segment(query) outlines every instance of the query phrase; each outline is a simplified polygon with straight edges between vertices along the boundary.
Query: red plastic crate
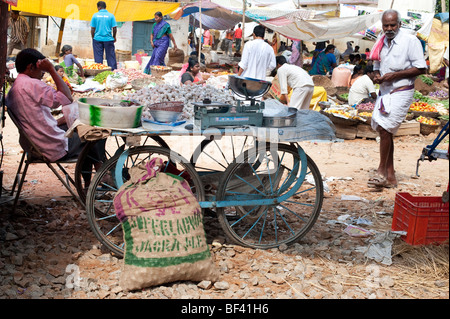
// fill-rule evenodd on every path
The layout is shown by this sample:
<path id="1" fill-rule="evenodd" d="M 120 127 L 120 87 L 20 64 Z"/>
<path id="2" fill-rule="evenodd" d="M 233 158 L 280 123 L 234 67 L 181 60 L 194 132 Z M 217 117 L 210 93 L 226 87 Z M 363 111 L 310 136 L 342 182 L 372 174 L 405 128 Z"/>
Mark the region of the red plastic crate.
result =
<path id="1" fill-rule="evenodd" d="M 415 197 L 408 193 L 397 193 L 396 195 L 392 225 L 392 230 L 397 231 L 405 231 L 408 233 L 401 238 L 406 242 L 412 245 L 423 245 L 435 243 L 441 243 L 449 239 L 449 203 L 442 203 L 442 197 Z"/>

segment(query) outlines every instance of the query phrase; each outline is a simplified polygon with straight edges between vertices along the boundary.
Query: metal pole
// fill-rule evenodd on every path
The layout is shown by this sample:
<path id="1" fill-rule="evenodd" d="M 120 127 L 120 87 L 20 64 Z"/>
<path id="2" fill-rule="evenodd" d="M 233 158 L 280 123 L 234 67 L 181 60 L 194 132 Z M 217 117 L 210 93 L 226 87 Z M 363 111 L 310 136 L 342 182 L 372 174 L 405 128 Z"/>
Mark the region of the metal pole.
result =
<path id="1" fill-rule="evenodd" d="M 245 29 L 246 13 L 246 9 L 247 5 L 246 0 L 243 0 L 243 10 L 242 31 L 241 47 L 240 50 L 242 53 L 245 42 Z"/>
<path id="2" fill-rule="evenodd" d="M 201 66 L 201 61 L 202 43 L 202 35 L 203 37 L 202 28 L 202 0 L 200 0 L 199 11 L 200 16 L 199 20 L 200 28 L 200 36 L 198 44 L 199 44 L 198 57 L 198 61 Z"/>

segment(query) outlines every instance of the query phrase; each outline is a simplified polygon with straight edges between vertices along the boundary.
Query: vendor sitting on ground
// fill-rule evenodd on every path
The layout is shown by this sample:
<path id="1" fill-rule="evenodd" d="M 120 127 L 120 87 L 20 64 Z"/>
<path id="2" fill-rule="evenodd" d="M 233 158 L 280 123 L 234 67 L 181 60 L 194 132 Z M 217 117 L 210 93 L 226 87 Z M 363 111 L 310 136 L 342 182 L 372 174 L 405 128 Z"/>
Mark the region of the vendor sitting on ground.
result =
<path id="1" fill-rule="evenodd" d="M 310 107 L 310 103 L 314 93 L 314 83 L 310 75 L 302 68 L 296 65 L 288 64 L 284 56 L 277 56 L 276 59 L 277 67 L 278 71 L 277 72 L 282 98 L 291 107 L 308 110 Z M 288 87 L 292 87 L 293 91 L 290 101 L 288 95 Z"/>
<path id="2" fill-rule="evenodd" d="M 17 55 L 16 62 L 16 67 L 18 75 L 6 98 L 6 104 L 17 120 L 19 125 L 47 159 L 52 162 L 60 160 L 64 160 L 78 156 L 84 146 L 75 131 L 73 137 L 69 138 L 65 137 L 65 130 L 59 127 L 57 121 L 52 115 L 51 110 L 57 108 L 61 105 L 65 106 L 71 104 L 73 100 L 70 90 L 51 62 L 43 55 L 35 49 L 28 48 L 23 50 Z M 56 90 L 41 80 L 46 71 L 50 74 L 56 86 Z M 25 151 L 30 151 L 30 145 L 21 137 L 19 141 Z M 96 153 L 97 159 L 102 154 Z"/>
<path id="3" fill-rule="evenodd" d="M 377 95 L 373 80 L 375 76 L 375 73 L 372 66 L 367 66 L 364 70 L 364 75 L 356 79 L 356 80 L 349 90 L 348 101 L 349 105 L 353 105 L 358 103 L 367 98 L 371 98 L 375 100 L 377 99 Z"/>
<path id="4" fill-rule="evenodd" d="M 198 61 L 193 59 L 189 59 L 188 66 L 186 72 L 182 74 L 181 79 L 181 83 L 186 85 L 190 85 L 195 84 L 202 85 L 206 83 L 203 79 L 200 73 L 200 65 Z"/>

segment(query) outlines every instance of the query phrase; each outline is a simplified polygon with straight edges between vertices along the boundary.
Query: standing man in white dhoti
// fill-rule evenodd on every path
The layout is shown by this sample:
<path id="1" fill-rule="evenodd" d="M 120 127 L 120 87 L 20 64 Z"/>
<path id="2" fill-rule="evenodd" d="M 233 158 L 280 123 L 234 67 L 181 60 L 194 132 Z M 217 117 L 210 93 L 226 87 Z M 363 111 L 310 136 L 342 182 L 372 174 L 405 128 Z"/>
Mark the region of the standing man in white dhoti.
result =
<path id="1" fill-rule="evenodd" d="M 396 10 L 386 10 L 382 16 L 382 26 L 384 33 L 383 44 L 379 55 L 380 61 L 374 61 L 375 78 L 374 83 L 380 84 L 380 91 L 372 117 L 372 128 L 380 134 L 380 161 L 376 176 L 369 179 L 368 186 L 377 188 L 388 187 L 396 187 L 398 182 L 394 171 L 394 143 L 393 138 L 405 117 L 413 100 L 414 88 L 414 83 L 417 76 L 425 73 L 427 66 L 423 54 L 422 46 L 416 36 L 409 34 L 405 31 L 400 29 L 401 24 L 400 15 Z"/>
<path id="2" fill-rule="evenodd" d="M 254 40 L 246 43 L 244 47 L 242 57 L 239 64 L 240 69 L 238 73 L 238 76 L 262 80 L 266 80 L 267 71 L 271 71 L 276 68 L 276 61 L 274 52 L 271 46 L 264 41 L 265 29 L 263 26 L 259 25 L 254 28 L 253 36 Z"/>

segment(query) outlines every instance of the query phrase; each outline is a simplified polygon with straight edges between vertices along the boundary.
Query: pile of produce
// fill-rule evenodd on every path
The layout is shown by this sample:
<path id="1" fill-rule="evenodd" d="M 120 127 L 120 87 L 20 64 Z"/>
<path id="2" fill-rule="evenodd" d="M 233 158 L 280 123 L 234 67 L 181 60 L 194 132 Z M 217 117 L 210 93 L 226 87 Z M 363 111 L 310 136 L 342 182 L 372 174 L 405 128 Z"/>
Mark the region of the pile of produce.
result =
<path id="1" fill-rule="evenodd" d="M 140 105 L 135 102 L 131 101 L 122 100 L 119 102 L 110 102 L 112 103 L 107 102 L 103 102 L 98 105 L 100 106 L 117 107 L 125 107 L 138 106 Z"/>
<path id="2" fill-rule="evenodd" d="M 424 75 L 420 75 L 419 77 L 422 82 L 430 86 L 435 82 L 430 78 L 429 77 Z"/>
<path id="3" fill-rule="evenodd" d="M 432 106 L 438 111 L 440 115 L 449 115 L 448 104 L 447 102 L 447 107 L 446 108 L 444 103 L 434 103 Z"/>
<path id="4" fill-rule="evenodd" d="M 83 69 L 92 70 L 97 70 L 108 69 L 109 67 L 104 65 L 100 63 L 95 63 L 93 64 L 92 64 L 88 66 L 83 66 Z"/>
<path id="5" fill-rule="evenodd" d="M 199 103 L 208 98 L 214 102 L 233 105 L 235 104 L 235 99 L 229 90 L 222 90 L 209 86 L 180 86 L 162 85 L 150 88 L 144 88 L 134 93 L 128 94 L 126 98 L 128 100 L 134 100 L 138 101 L 145 106 L 143 113 L 143 118 L 150 118 L 150 114 L 148 110 L 148 106 L 156 103 L 174 101 L 184 102 L 184 109 L 181 117 L 185 119 L 193 118 L 194 110 L 193 103 Z"/>
<path id="6" fill-rule="evenodd" d="M 109 75 L 114 74 L 114 72 L 112 71 L 105 71 L 96 75 L 93 79 L 93 81 L 95 81 L 101 84 L 103 84 L 106 80 Z"/>
<path id="7" fill-rule="evenodd" d="M 434 125 L 439 125 L 440 123 L 432 118 L 428 118 L 423 116 L 420 116 L 416 118 L 416 122 L 417 121 L 423 124 Z"/>
<path id="8" fill-rule="evenodd" d="M 347 111 L 345 111 L 341 109 L 326 109 L 325 112 L 333 115 L 339 117 L 349 119 L 359 119 L 358 116 L 354 115 L 351 113 Z"/>
<path id="9" fill-rule="evenodd" d="M 445 99 L 449 98 L 448 92 L 447 92 L 443 90 L 439 90 L 434 92 L 429 93 L 429 97 L 439 99 Z"/>
<path id="10" fill-rule="evenodd" d="M 372 117 L 372 112 L 362 112 L 358 114 L 359 116 L 364 117 Z"/>
<path id="11" fill-rule="evenodd" d="M 115 72 L 119 72 L 127 76 L 128 78 L 128 84 L 131 84 L 132 81 L 136 79 L 147 78 L 151 78 L 151 75 L 146 74 L 139 70 L 133 69 L 132 68 L 130 69 L 121 68 L 114 71 Z"/>
<path id="12" fill-rule="evenodd" d="M 349 93 L 342 93 L 344 94 L 339 94 L 339 97 L 345 100 L 348 100 Z"/>
<path id="13" fill-rule="evenodd" d="M 437 112 L 436 108 L 433 106 L 425 102 L 415 102 L 410 105 L 410 109 L 411 111 L 424 112 Z"/>
<path id="14" fill-rule="evenodd" d="M 362 103 L 357 105 L 356 108 L 357 109 L 363 111 L 368 111 L 370 112 L 374 110 L 374 103 L 370 102 L 366 102 L 368 103 Z"/>

